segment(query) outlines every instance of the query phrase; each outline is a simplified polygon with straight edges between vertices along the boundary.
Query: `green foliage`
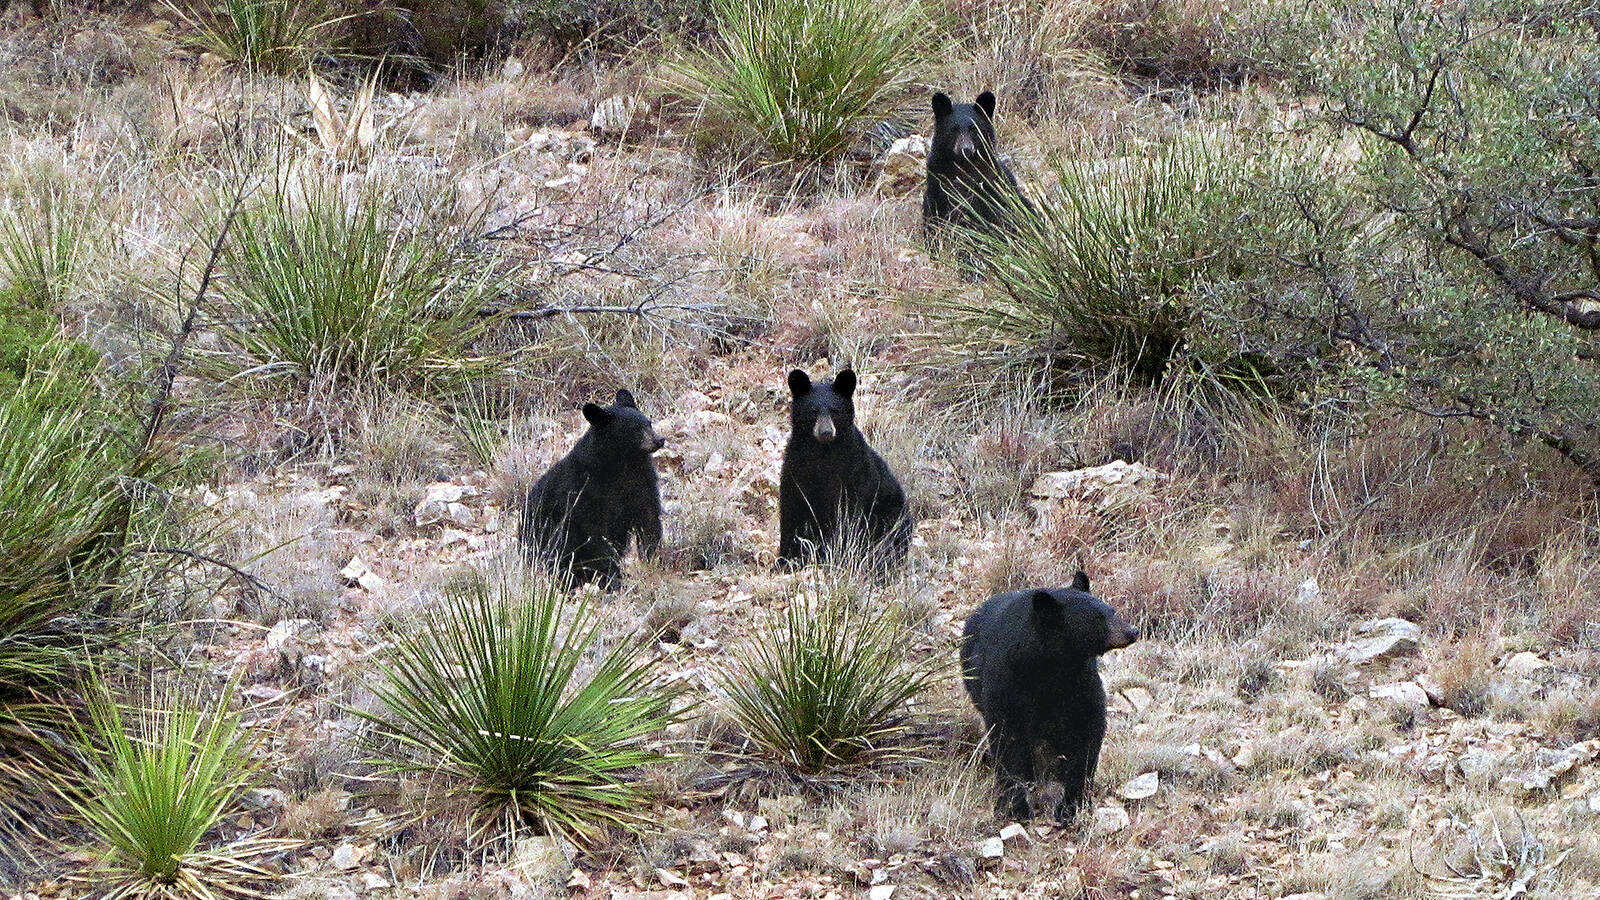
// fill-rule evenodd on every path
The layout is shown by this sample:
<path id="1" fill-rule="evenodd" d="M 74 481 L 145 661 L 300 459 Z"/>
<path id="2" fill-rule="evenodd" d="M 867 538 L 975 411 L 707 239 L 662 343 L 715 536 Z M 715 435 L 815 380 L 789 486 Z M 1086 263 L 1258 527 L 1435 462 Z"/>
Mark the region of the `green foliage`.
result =
<path id="1" fill-rule="evenodd" d="M 1550 446 L 1600 481 L 1600 375 L 1593 362 L 1600 353 L 1600 169 L 1600 44 L 1593 4 L 1554 0 L 1416 6 L 1399 0 L 1326 0 L 1308 5 L 1259 51 L 1304 94 L 1328 98 L 1322 118 L 1342 143 L 1338 164 L 1286 186 L 1300 211 L 1301 227 L 1277 243 L 1286 276 L 1274 292 L 1223 291 L 1214 320 L 1227 335 L 1275 335 L 1284 348 L 1299 344 L 1307 355 L 1340 359 L 1346 376 L 1382 400 L 1443 415 L 1476 417 Z"/>
<path id="2" fill-rule="evenodd" d="M 437 773 L 457 780 L 489 810 L 535 821 L 548 831 L 582 839 L 608 824 L 633 829 L 649 820 L 643 793 L 627 775 L 662 758 L 642 741 L 679 718 L 655 660 L 641 656 L 648 642 L 636 637 L 601 648 L 601 619 L 582 599 L 571 599 L 557 585 L 540 579 L 521 589 L 491 587 L 479 581 L 449 587 L 424 628 L 397 626 L 391 633 L 392 649 L 379 660 L 382 676 L 373 689 L 389 716 L 372 716 L 383 765 L 396 772 Z"/>
<path id="3" fill-rule="evenodd" d="M 224 295 L 236 312 L 218 325 L 243 351 L 249 361 L 242 371 L 252 377 L 287 380 L 296 392 L 317 389 L 332 391 L 372 384 L 409 389 L 449 386 L 494 369 L 496 361 L 472 354 L 472 345 L 486 331 L 481 309 L 493 296 L 496 287 L 487 271 L 474 271 L 460 255 L 463 233 L 431 223 L 412 223 L 398 193 L 370 179 L 355 189 L 342 188 L 337 178 L 313 178 L 281 184 L 239 212 L 221 262 L 230 282 Z"/>
<path id="4" fill-rule="evenodd" d="M 303 70 L 316 50 L 319 34 L 337 20 L 328 4 L 320 2 L 305 3 L 289 0 L 163 0 L 163 5 L 190 31 L 185 40 L 194 49 L 215 54 L 223 59 L 249 68 L 282 75 L 289 75 Z"/>
<path id="5" fill-rule="evenodd" d="M 1053 187 L 1039 202 L 1037 212 L 1015 204 L 1015 232 L 966 234 L 964 252 L 984 281 L 980 299 L 946 295 L 932 304 L 958 346 L 980 355 L 1029 360 L 1067 369 L 1115 367 L 1152 381 L 1166 375 L 1175 358 L 1189 349 L 1187 341 L 1195 320 L 1192 299 L 1217 281 L 1249 277 L 1257 264 L 1237 242 L 1239 226 L 1273 210 L 1251 209 L 1248 164 L 1219 142 L 1186 138 L 1107 160 L 1056 162 Z M 1229 351 L 1208 362 L 1223 369 L 1237 361 Z"/>
<path id="6" fill-rule="evenodd" d="M 12 714 L 11 704 L 31 702 L 35 690 L 56 688 L 72 681 L 89 654 L 108 636 L 99 626 L 111 611 L 106 606 L 129 526 L 134 501 L 128 488 L 143 472 L 146 464 L 132 453 L 129 422 L 111 413 L 81 372 L 67 365 L 45 364 L 27 374 L 15 391 L 0 397 L 0 720 Z"/>
<path id="7" fill-rule="evenodd" d="M 214 833 L 238 793 L 252 781 L 259 764 L 251 760 L 248 737 L 241 727 L 241 714 L 231 708 L 236 681 L 208 706 L 195 697 L 178 697 L 165 707 L 153 691 L 146 709 L 125 709 L 102 688 L 91 704 L 89 726 L 79 733 L 78 749 L 87 769 L 82 780 L 64 790 L 103 853 L 100 896 L 113 900 L 124 898 L 209 898 L 258 896 L 248 885 L 271 875 L 247 859 L 284 842 L 244 841 L 202 850 L 202 842 Z"/>
<path id="8" fill-rule="evenodd" d="M 906 630 L 896 619 L 847 589 L 827 585 L 816 598 L 803 594 L 792 601 L 776 623 L 759 634 L 716 679 L 733 718 L 752 741 L 777 763 L 811 775 L 835 767 L 868 763 L 894 756 L 910 722 L 907 704 L 941 676 L 941 671 L 914 662 Z"/>
<path id="9" fill-rule="evenodd" d="M 687 99 L 701 104 L 701 139 L 705 145 L 756 153 L 769 162 L 791 162 L 806 165 L 833 161 L 852 149 L 870 126 L 889 113 L 921 60 L 927 16 L 921 2 L 887 4 L 864 0 L 715 0 L 716 34 L 708 49 L 692 52 L 669 65 L 676 78 L 675 90 Z"/>
<path id="10" fill-rule="evenodd" d="M 38 310 L 58 310 L 68 300 L 88 257 L 90 235 L 87 223 L 94 203 L 73 202 L 66 184 L 51 180 L 13 186 L 10 202 L 0 209 L 0 284 L 7 285 L 9 301 Z"/>

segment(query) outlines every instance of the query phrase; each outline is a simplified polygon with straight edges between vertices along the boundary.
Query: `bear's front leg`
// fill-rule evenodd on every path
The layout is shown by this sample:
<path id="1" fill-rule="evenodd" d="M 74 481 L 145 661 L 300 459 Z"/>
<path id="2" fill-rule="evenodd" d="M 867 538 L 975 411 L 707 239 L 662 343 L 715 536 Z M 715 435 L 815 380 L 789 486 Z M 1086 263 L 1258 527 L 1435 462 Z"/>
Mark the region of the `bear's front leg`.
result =
<path id="1" fill-rule="evenodd" d="M 1032 744 L 1026 735 L 1011 735 L 996 731 L 992 736 L 996 766 L 996 776 L 998 791 L 996 806 L 996 817 L 1002 820 L 1025 821 L 1031 819 L 1031 810 L 1028 798 L 1028 792 L 1035 777 Z"/>

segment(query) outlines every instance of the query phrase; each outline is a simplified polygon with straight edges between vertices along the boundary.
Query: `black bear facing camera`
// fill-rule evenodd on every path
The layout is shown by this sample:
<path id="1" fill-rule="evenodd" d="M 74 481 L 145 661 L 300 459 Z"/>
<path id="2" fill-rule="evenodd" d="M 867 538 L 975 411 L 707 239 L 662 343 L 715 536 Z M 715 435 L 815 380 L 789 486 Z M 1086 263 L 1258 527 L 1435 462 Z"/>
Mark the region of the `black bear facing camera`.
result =
<path id="1" fill-rule="evenodd" d="M 1106 696 L 1098 671 L 1098 656 L 1131 645 L 1140 637 L 1137 629 L 1091 592 L 1087 575 L 1079 571 L 1069 587 L 1014 591 L 989 598 L 967 620 L 960 652 L 965 687 L 987 727 L 997 783 L 996 815 L 1002 819 L 1025 820 L 1031 818 L 1028 790 L 1038 780 L 1059 780 L 1064 789 L 1054 815 L 1061 824 L 1073 821 L 1092 784 L 1106 728 Z"/>
<path id="2" fill-rule="evenodd" d="M 529 491 L 519 529 L 519 541 L 528 560 L 548 568 L 569 587 L 595 582 L 608 591 L 620 585 L 621 561 L 632 536 L 641 556 L 652 556 L 660 546 L 662 535 L 659 483 L 651 455 L 666 444 L 655 432 L 651 420 L 638 409 L 632 393 L 618 389 L 611 407 L 587 402 L 581 410 L 590 427 L 570 452 L 547 471 Z"/>
<path id="3" fill-rule="evenodd" d="M 905 562 L 913 529 L 902 488 L 885 461 L 868 444 L 856 425 L 853 397 L 857 384 L 855 373 L 847 367 L 829 381 L 814 384 L 804 370 L 792 370 L 787 378 L 791 394 L 791 433 L 785 449 L 780 479 L 780 527 L 779 566 L 794 567 L 812 561 L 837 559 L 841 553 L 857 553 L 872 568 L 881 572 Z"/>
<path id="4" fill-rule="evenodd" d="M 948 239 L 962 239 L 961 231 L 1009 232 L 1015 230 L 1017 213 L 1032 209 L 1020 192 L 1015 176 L 998 154 L 995 126 L 996 100 L 994 93 L 983 91 L 971 104 L 957 104 L 942 92 L 933 95 L 934 128 L 927 161 L 927 178 L 923 203 L 923 233 L 930 249 L 935 251 Z"/>

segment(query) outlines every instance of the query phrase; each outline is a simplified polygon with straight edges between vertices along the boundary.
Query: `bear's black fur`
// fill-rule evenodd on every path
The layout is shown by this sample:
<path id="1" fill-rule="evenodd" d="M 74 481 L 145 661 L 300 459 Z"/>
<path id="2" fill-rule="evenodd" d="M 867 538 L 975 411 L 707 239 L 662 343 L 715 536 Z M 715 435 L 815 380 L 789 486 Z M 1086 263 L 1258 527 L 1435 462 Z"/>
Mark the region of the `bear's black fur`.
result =
<path id="1" fill-rule="evenodd" d="M 971 104 L 954 104 L 945 93 L 936 93 L 931 101 L 936 121 L 927 160 L 927 177 L 923 205 L 923 231 L 930 250 L 936 250 L 949 238 L 960 238 L 960 230 L 1007 232 L 1016 229 L 1015 212 L 1032 208 L 1021 194 L 1014 174 L 996 153 L 996 134 L 993 124 L 996 102 L 994 95 L 986 90 Z"/>
<path id="2" fill-rule="evenodd" d="M 989 599 L 967 619 L 960 653 L 965 686 L 988 728 L 998 787 L 997 816 L 1021 821 L 1031 817 L 1027 791 L 1038 775 L 1063 782 L 1064 793 L 1054 813 L 1059 822 L 1069 823 L 1076 815 L 1093 781 L 1106 725 L 1106 696 L 1098 672 L 1097 657 L 1110 650 L 1125 647 L 1137 640 L 1138 631 L 1101 600 L 1091 595 L 1087 575 L 1078 571 L 1070 588 L 1013 591 Z M 1036 751 L 1042 746 L 1046 755 L 1042 773 L 1036 769 Z"/>
<path id="3" fill-rule="evenodd" d="M 805 372 L 796 369 L 787 376 L 792 395 L 791 432 L 785 450 L 780 479 L 780 543 L 777 562 L 782 566 L 797 566 L 816 559 L 826 559 L 843 548 L 858 548 L 870 554 L 872 567 L 881 571 L 905 562 L 913 528 L 903 490 L 884 459 L 870 447 L 856 425 L 852 395 L 856 385 L 856 374 L 847 368 L 830 381 L 814 385 Z"/>
<path id="4" fill-rule="evenodd" d="M 518 537 L 528 559 L 551 568 L 570 587 L 598 581 L 604 590 L 613 590 L 620 584 L 620 563 L 630 536 L 634 536 L 641 556 L 652 556 L 660 545 L 662 533 L 658 478 L 650 455 L 665 444 L 654 432 L 651 421 L 637 409 L 632 393 L 619 389 L 612 407 L 585 404 L 582 414 L 591 425 L 572 450 L 541 477 L 528 493 Z"/>

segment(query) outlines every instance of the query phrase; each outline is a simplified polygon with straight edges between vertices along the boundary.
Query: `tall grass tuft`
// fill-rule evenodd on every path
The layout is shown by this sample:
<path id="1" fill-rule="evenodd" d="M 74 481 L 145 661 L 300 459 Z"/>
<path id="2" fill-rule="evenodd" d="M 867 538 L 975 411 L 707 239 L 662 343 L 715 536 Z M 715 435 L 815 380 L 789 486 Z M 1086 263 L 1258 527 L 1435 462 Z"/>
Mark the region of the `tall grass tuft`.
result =
<path id="1" fill-rule="evenodd" d="M 94 875 L 106 900 L 141 898 L 261 897 L 252 885 L 272 876 L 249 858 L 284 845 L 282 841 L 250 839 L 204 848 L 207 838 L 215 834 L 237 793 L 249 784 L 259 767 L 249 756 L 249 741 L 241 726 L 241 713 L 231 708 L 236 682 L 231 682 L 216 700 L 206 705 L 196 696 L 180 696 L 164 704 L 153 689 L 146 709 L 125 709 L 102 689 L 90 708 L 90 721 L 77 742 L 87 770 L 80 785 L 67 788 L 66 794 L 101 850 L 101 870 Z"/>
<path id="2" fill-rule="evenodd" d="M 933 301 L 952 334 L 976 335 L 976 344 L 1065 366 L 1112 366 L 1148 379 L 1159 379 L 1183 345 L 1190 322 L 1188 293 L 1225 264 L 1232 251 L 1226 238 L 1232 195 L 1245 178 L 1243 168 L 1203 141 L 1185 140 L 1166 144 L 1146 155 L 1056 164 L 1057 183 L 1032 212 L 1018 205 L 1015 232 L 972 234 L 973 258 L 986 286 L 979 303 L 958 294 Z"/>
<path id="3" fill-rule="evenodd" d="M 339 19 L 332 14 L 331 4 L 323 2 L 302 3 L 288 0 L 163 0 L 163 5 L 188 29 L 187 42 L 194 49 L 212 53 L 225 60 L 256 70 L 282 75 L 292 74 L 303 69 L 315 52 L 318 35 Z"/>
<path id="4" fill-rule="evenodd" d="M 0 285 L 8 288 L 12 298 L 35 310 L 59 310 L 70 297 L 91 254 L 87 245 L 91 237 L 87 224 L 91 204 L 75 203 L 64 182 L 45 181 L 13 192 L 8 202 L 0 206 Z"/>
<path id="5" fill-rule="evenodd" d="M 908 703 L 942 676 L 942 670 L 919 664 L 910 657 L 913 643 L 897 618 L 875 608 L 855 591 L 819 580 L 817 596 L 802 594 L 782 613 L 775 624 L 753 639 L 717 680 L 733 719 L 753 743 L 777 763 L 806 775 L 891 758 L 898 753 L 911 724 Z"/>
<path id="6" fill-rule="evenodd" d="M 373 385 L 412 389 L 453 385 L 494 368 L 493 360 L 473 354 L 472 344 L 485 333 L 486 320 L 478 314 L 495 289 L 486 270 L 473 271 L 461 257 L 462 235 L 453 229 L 409 223 L 399 193 L 374 179 L 346 189 L 332 176 L 309 175 L 296 181 L 286 178 L 238 214 L 222 263 L 231 280 L 225 295 L 235 313 L 219 327 L 249 358 L 244 375 L 288 380 L 302 391 L 314 388 L 330 391 Z"/>
<path id="7" fill-rule="evenodd" d="M 685 98 L 701 103 L 701 137 L 706 145 L 731 146 L 742 152 L 755 152 L 770 162 L 813 164 L 832 161 L 851 149 L 873 123 L 890 112 L 899 94 L 908 86 L 920 57 L 927 15 L 921 2 L 891 3 L 856 0 L 715 0 L 716 28 L 710 47 L 690 53 L 669 65 L 677 89 Z"/>
<path id="8" fill-rule="evenodd" d="M 491 587 L 480 580 L 447 588 L 426 629 L 396 628 L 391 649 L 380 661 L 381 679 L 372 688 L 389 712 L 368 717 L 376 724 L 373 744 L 385 766 L 393 772 L 438 773 L 458 781 L 462 791 L 479 799 L 483 810 L 578 840 L 590 838 L 607 825 L 633 829 L 649 821 L 644 792 L 630 780 L 631 772 L 662 759 L 643 740 L 676 720 L 672 691 L 665 689 L 655 660 L 640 655 L 648 643 L 640 636 L 601 648 L 601 619 L 582 599 L 571 599 L 552 582 L 531 579 L 523 588 Z"/>

